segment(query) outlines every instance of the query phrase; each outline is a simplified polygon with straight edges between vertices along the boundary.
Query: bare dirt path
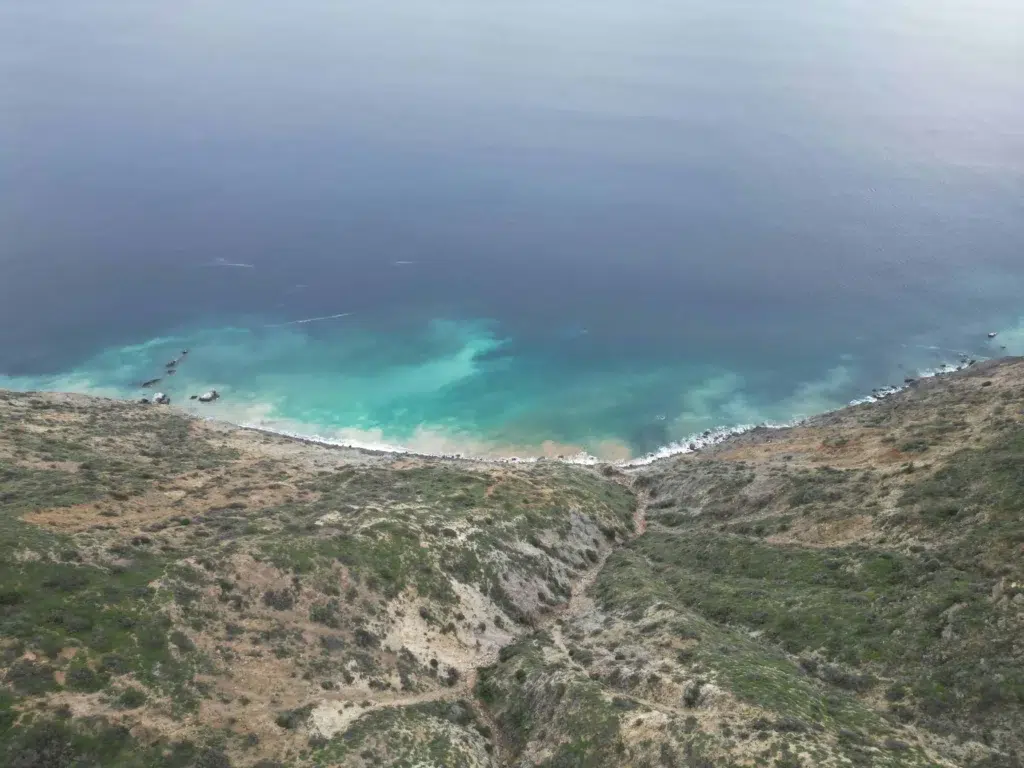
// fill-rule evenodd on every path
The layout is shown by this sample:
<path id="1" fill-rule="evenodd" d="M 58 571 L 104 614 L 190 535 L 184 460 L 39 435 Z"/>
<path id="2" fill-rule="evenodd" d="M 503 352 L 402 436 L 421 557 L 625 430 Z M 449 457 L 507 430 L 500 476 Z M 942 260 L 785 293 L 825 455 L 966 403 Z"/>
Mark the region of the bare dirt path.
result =
<path id="1" fill-rule="evenodd" d="M 360 702 L 335 727 L 342 722 L 350 722 L 377 708 L 408 706 L 430 702 L 472 700 L 477 716 L 490 728 L 494 745 L 493 761 L 495 765 L 505 765 L 508 748 L 502 742 L 500 729 L 486 705 L 475 697 L 477 668 L 471 668 L 452 686 L 419 693 L 396 691 L 380 691 L 368 692 L 362 689 L 340 689 L 326 693 L 320 699 L 325 702 L 342 701 Z M 595 601 L 589 594 L 610 555 L 619 548 L 620 544 L 611 546 L 602 552 L 596 563 L 571 585 L 570 599 L 562 608 L 543 617 L 535 626 L 534 630 L 549 630 L 556 646 L 568 656 L 568 651 L 561 632 L 561 624 L 586 616 L 596 609 Z M 649 500 L 645 493 L 636 492 L 636 508 L 633 514 L 633 531 L 629 541 L 643 534 L 647 527 L 647 512 Z M 655 707 L 654 703 L 640 701 L 647 706 Z"/>
<path id="2" fill-rule="evenodd" d="M 634 526 L 634 538 L 642 535 L 646 532 L 647 526 L 647 513 L 649 502 L 649 498 L 646 492 L 634 491 L 637 501 L 637 507 L 633 514 Z"/>
<path id="3" fill-rule="evenodd" d="M 466 696 L 475 682 L 475 669 L 474 672 L 454 686 L 435 689 L 423 692 L 413 693 L 402 691 L 376 691 L 368 692 L 363 688 L 339 689 L 326 692 L 318 697 L 322 701 L 334 701 L 355 702 L 360 706 L 367 702 L 369 706 L 362 706 L 365 712 L 371 707 L 384 706 L 407 706 L 447 699 L 453 700 Z"/>
<path id="4" fill-rule="evenodd" d="M 570 599 L 564 608 L 548 620 L 548 624 L 553 619 L 561 619 L 565 621 L 580 617 L 590 612 L 594 607 L 594 601 L 588 594 L 603 569 L 608 557 L 619 547 L 613 546 L 602 553 L 594 567 L 588 570 L 577 582 L 572 585 Z M 637 505 L 633 515 L 634 531 L 632 539 L 644 534 L 647 527 L 647 512 L 649 500 L 646 493 L 636 492 Z"/>
<path id="5" fill-rule="evenodd" d="M 594 566 L 572 585 L 570 599 L 563 609 L 547 618 L 537 627 L 548 630 L 556 647 L 568 657 L 569 653 L 561 629 L 564 624 L 588 615 L 596 609 L 596 604 L 590 592 L 610 556 L 619 547 L 613 546 L 603 552 Z M 647 530 L 647 512 L 649 499 L 646 493 L 635 492 L 637 504 L 633 515 L 634 531 L 631 540 L 641 535 Z"/>

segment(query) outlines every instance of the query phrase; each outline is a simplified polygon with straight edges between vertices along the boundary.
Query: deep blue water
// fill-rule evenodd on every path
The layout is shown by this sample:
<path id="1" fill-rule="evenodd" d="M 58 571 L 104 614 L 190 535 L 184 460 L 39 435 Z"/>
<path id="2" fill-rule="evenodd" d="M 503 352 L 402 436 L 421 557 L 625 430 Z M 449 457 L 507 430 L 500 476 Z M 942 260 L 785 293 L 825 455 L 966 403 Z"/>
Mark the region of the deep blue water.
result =
<path id="1" fill-rule="evenodd" d="M 130 397 L 184 346 L 192 350 L 177 375 L 160 383 L 177 404 L 213 386 L 225 395 L 207 414 L 351 441 L 477 452 L 640 454 L 712 426 L 790 419 L 832 407 L 965 352 L 982 357 L 1024 350 L 1024 6 L 1016 0 L 728 0 L 511 2 L 189 0 L 164 6 L 117 0 L 0 2 L 0 386 L 80 390 Z"/>

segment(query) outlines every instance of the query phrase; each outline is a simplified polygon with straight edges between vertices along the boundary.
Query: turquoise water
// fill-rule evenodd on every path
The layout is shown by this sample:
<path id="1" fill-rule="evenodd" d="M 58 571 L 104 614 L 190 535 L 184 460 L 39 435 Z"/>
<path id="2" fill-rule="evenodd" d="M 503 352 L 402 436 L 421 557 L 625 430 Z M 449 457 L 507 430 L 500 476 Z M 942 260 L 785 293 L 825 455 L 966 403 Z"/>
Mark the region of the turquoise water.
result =
<path id="1" fill-rule="evenodd" d="M 291 325 L 207 328 L 104 350 L 67 371 L 48 376 L 0 377 L 0 387 L 84 392 L 120 398 L 169 394 L 173 405 L 206 416 L 347 445 L 435 454 L 572 457 L 584 454 L 610 460 L 636 458 L 680 444 L 679 449 L 704 430 L 766 423 L 778 425 L 844 405 L 856 395 L 869 395 L 870 361 L 842 354 L 819 377 L 794 382 L 788 372 L 752 373 L 690 362 L 593 370 L 515 354 L 492 322 L 432 321 L 415 334 L 383 336 L 361 329 L 352 315 Z M 933 372 L 941 360 L 956 364 L 961 359 L 954 348 L 901 347 L 901 359 L 920 363 L 895 365 L 889 378 L 877 377 L 874 386 L 902 383 L 902 376 Z M 1010 329 L 994 343 L 975 343 L 977 349 L 1007 347 L 1006 353 L 1024 353 L 1024 332 Z M 201 404 L 188 398 L 216 388 L 223 397 L 214 404 Z M 333 327 L 315 334 L 301 327 L 314 322 Z M 163 374 L 162 381 L 143 391 L 139 383 Z M 175 375 L 165 374 L 165 362 L 180 359 Z M 560 343 L 570 348 L 579 331 L 565 335 Z"/>
<path id="2" fill-rule="evenodd" d="M 400 0 L 391 3 L 246 0 L 186 1 L 165 9 L 115 0 L 43 1 L 0 5 L 0 384 L 132 398 L 184 348 L 191 350 L 176 374 L 159 383 L 175 406 L 242 423 L 354 444 L 441 453 L 637 457 L 717 427 L 784 422 L 832 408 L 961 357 L 1023 353 L 1024 229 L 1024 5 L 1014 0 L 867 0 L 863 2 L 684 0 L 680 2 Z M 202 407 L 188 399 L 215 387 L 224 397 Z"/>

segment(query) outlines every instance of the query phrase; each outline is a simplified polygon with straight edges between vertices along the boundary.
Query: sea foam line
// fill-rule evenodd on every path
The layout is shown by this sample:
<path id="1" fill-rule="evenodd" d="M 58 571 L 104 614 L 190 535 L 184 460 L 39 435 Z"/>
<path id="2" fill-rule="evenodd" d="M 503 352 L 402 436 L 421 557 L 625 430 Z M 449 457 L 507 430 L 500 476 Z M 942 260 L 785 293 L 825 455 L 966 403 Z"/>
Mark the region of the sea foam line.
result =
<path id="1" fill-rule="evenodd" d="M 787 429 L 807 423 L 810 419 L 838 411 L 845 407 L 876 403 L 909 388 L 912 381 L 963 371 L 989 358 L 978 357 L 977 361 L 960 360 L 957 364 L 943 363 L 934 368 L 919 369 L 911 381 L 900 386 L 887 386 L 873 390 L 872 394 L 852 400 L 845 405 L 785 422 L 767 422 L 715 427 L 672 442 L 640 457 L 625 460 L 607 461 L 583 451 L 567 457 L 521 456 L 493 456 L 456 452 L 427 452 L 402 445 L 333 438 L 313 433 L 301 432 L 245 421 L 232 422 L 223 416 L 210 415 L 201 417 L 212 421 L 227 421 L 243 428 L 324 446 L 417 457 L 468 461 L 493 464 L 533 463 L 545 461 L 584 466 L 609 465 L 625 469 L 641 467 L 674 456 L 700 451 L 756 429 Z M 345 316 L 351 313 L 293 321 L 284 325 Z"/>
<path id="2" fill-rule="evenodd" d="M 233 262 L 228 262 L 222 258 L 218 258 L 213 261 L 202 265 L 204 267 L 216 267 L 239 268 L 243 268 L 252 269 L 256 267 L 252 264 Z"/>
<path id="3" fill-rule="evenodd" d="M 721 427 L 696 434 L 683 440 L 666 445 L 651 453 L 634 459 L 611 461 L 603 460 L 584 451 L 565 457 L 523 456 L 490 456 L 467 453 L 431 453 L 400 445 L 331 438 L 313 433 L 298 432 L 269 426 L 261 423 L 241 422 L 236 425 L 242 428 L 285 437 L 309 443 L 331 447 L 417 457 L 467 461 L 489 464 L 508 464 L 550 462 L 582 466 L 610 465 L 622 468 L 645 466 L 662 459 L 677 455 L 698 451 L 757 428 L 784 428 L 796 425 L 799 421 L 783 424 L 742 425 L 730 427 Z M 212 421 L 223 420 L 213 416 L 203 417 Z"/>
<path id="4" fill-rule="evenodd" d="M 513 463 L 530 463 L 542 461 L 561 461 L 576 463 L 565 459 L 548 459 L 544 457 L 520 457 L 516 456 L 498 457 L 479 456 L 466 453 L 432 453 L 420 451 L 406 446 L 383 443 L 374 443 L 348 439 L 329 438 L 314 433 L 296 432 L 259 423 L 240 422 L 236 425 L 245 429 L 289 438 L 304 442 L 336 448 L 358 450 L 368 452 L 411 456 L 421 458 L 433 458 L 498 464 Z M 216 416 L 204 416 L 203 420 L 214 421 L 224 421 Z M 601 463 L 594 457 L 589 457 L 594 459 L 593 463 Z"/>
<path id="5" fill-rule="evenodd" d="M 782 423 L 772 422 L 716 427 L 670 443 L 642 456 L 627 460 L 605 461 L 584 451 L 568 457 L 552 458 L 537 456 L 483 456 L 466 453 L 430 453 L 399 445 L 330 438 L 313 433 L 301 433 L 257 423 L 241 422 L 238 427 L 286 437 L 318 445 L 371 452 L 450 460 L 459 460 L 490 464 L 535 463 L 545 461 L 584 466 L 609 465 L 625 469 L 641 467 L 671 457 L 700 451 L 756 429 L 784 429 L 799 426 L 818 416 L 836 412 L 844 407 L 876 403 L 909 388 L 910 384 L 876 389 L 873 394 L 852 400 L 846 405 Z M 964 370 L 972 366 L 966 363 L 944 364 L 938 367 L 919 371 L 915 379 L 923 379 Z M 219 420 L 214 416 L 208 416 L 208 420 Z"/>
<path id="6" fill-rule="evenodd" d="M 613 463 L 622 468 L 645 466 L 659 460 L 682 454 L 695 452 L 722 442 L 732 437 L 757 429 L 785 429 L 801 425 L 818 416 L 834 413 L 845 407 L 876 403 L 909 388 L 912 384 L 908 383 L 901 386 L 888 386 L 877 389 L 870 395 L 852 400 L 846 405 L 783 423 L 766 423 L 720 427 L 702 432 L 669 444 L 641 457 Z M 914 379 L 926 379 L 940 375 L 953 373 L 968 369 L 974 364 L 961 362 L 957 364 L 942 363 L 939 367 L 920 370 Z"/>
<path id="7" fill-rule="evenodd" d="M 281 323 L 269 324 L 265 325 L 265 327 L 272 328 L 290 326 L 288 325 L 305 324 L 320 321 L 342 318 L 354 314 L 350 312 L 346 312 L 326 316 L 322 316 L 302 319 L 289 321 Z"/>

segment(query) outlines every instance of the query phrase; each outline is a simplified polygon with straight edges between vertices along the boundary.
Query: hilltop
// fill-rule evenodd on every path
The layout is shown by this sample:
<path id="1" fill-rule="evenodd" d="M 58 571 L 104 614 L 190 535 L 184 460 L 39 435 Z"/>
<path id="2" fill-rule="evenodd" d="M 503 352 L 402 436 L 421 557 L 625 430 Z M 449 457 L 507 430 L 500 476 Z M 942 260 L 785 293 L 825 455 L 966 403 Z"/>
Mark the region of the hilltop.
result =
<path id="1" fill-rule="evenodd" d="M 787 430 L 755 430 L 710 448 L 630 470 L 556 463 L 494 464 L 379 454 L 327 447 L 197 419 L 163 407 L 60 394 L 0 392 L 0 739 L 0 763 L 11 766 L 576 766 L 1018 766 L 1024 750 L 1024 359 L 1007 359 L 921 382 L 880 402 L 850 407 Z"/>

